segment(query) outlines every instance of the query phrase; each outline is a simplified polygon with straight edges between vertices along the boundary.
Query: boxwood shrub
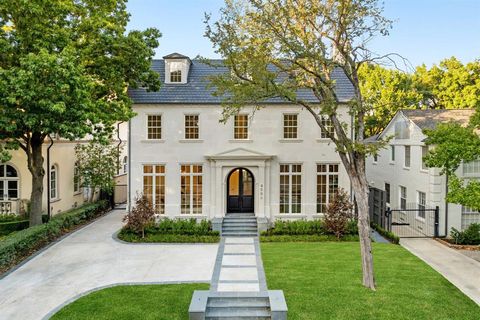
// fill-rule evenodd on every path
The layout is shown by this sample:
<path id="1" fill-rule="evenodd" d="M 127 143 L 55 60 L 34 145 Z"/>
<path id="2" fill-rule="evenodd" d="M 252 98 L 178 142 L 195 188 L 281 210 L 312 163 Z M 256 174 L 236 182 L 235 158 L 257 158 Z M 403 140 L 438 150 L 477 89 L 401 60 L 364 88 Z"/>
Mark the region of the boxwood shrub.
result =
<path id="1" fill-rule="evenodd" d="M 469 225 L 469 227 L 462 231 L 460 231 L 454 228 L 452 228 L 450 234 L 453 240 L 453 243 L 461 245 L 480 245 L 480 223 L 473 223 Z"/>
<path id="2" fill-rule="evenodd" d="M 0 273 L 9 269 L 9 268 L 40 248 L 51 242 L 74 227 L 95 217 L 106 210 L 108 206 L 107 201 L 99 201 L 99 202 L 83 206 L 57 215 L 51 218 L 48 223 L 35 226 L 16 232 L 4 238 L 0 241 Z"/>
<path id="3" fill-rule="evenodd" d="M 379 226 L 378 224 L 372 223 L 372 226 L 378 233 L 391 242 L 395 244 L 399 244 L 400 240 L 400 238 L 392 232 L 385 229 Z"/>
<path id="4" fill-rule="evenodd" d="M 28 228 L 29 224 L 29 220 L 13 220 L 15 221 L 4 222 L 0 222 L 0 236 L 7 235 L 13 232 L 21 230 Z"/>
<path id="5" fill-rule="evenodd" d="M 322 235 L 326 236 L 331 235 L 326 229 L 323 220 L 318 219 L 316 220 L 295 220 L 289 221 L 279 220 L 275 221 L 274 225 L 266 231 L 262 232 L 262 236 L 300 236 L 313 235 L 317 236 Z M 354 235 L 358 234 L 358 230 L 357 226 L 356 221 L 353 220 L 348 222 L 347 231 L 345 235 Z M 324 237 L 321 239 L 326 239 L 329 237 Z M 307 239 L 308 237 L 304 238 Z"/>

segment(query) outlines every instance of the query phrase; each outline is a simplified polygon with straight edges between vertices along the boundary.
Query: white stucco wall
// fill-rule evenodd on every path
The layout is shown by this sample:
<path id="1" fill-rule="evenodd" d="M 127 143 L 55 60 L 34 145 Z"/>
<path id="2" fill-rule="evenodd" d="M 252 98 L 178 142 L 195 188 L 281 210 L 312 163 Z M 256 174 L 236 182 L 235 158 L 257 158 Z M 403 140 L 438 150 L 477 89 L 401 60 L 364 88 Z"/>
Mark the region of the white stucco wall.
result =
<path id="1" fill-rule="evenodd" d="M 142 172 L 142 164 L 164 164 L 166 168 L 166 198 L 165 203 L 166 215 L 172 217 L 186 216 L 180 214 L 180 164 L 203 164 L 203 210 L 202 217 L 209 218 L 224 216 L 226 209 L 226 177 L 231 170 L 238 167 L 245 167 L 255 175 L 255 212 L 257 216 L 269 218 L 279 217 L 279 163 L 302 163 L 302 214 L 280 215 L 284 217 L 312 218 L 316 216 L 316 163 L 341 163 L 333 145 L 327 140 L 320 139 L 320 130 L 312 117 L 307 111 L 293 105 L 272 105 L 256 111 L 250 123 L 248 140 L 233 140 L 233 118 L 225 124 L 220 123 L 222 108 L 217 105 L 134 105 L 134 111 L 138 114 L 130 122 L 131 139 L 130 150 L 130 201 L 143 189 Z M 162 141 L 146 140 L 146 120 L 148 114 L 162 114 Z M 184 114 L 199 114 L 200 139 L 191 141 L 184 140 Z M 283 139 L 283 113 L 298 113 L 298 139 L 289 141 Z M 344 168 L 340 164 L 339 186 L 350 192 L 350 184 Z M 344 119 L 349 123 L 351 119 L 344 110 Z M 251 109 L 244 109 L 245 113 L 251 113 Z"/>

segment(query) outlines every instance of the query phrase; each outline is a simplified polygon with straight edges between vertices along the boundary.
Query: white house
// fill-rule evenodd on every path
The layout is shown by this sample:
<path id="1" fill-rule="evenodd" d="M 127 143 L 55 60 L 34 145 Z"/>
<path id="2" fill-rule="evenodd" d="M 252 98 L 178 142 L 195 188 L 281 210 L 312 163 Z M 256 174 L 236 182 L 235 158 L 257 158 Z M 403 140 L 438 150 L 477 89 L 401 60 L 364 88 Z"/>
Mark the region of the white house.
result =
<path id="1" fill-rule="evenodd" d="M 130 90 L 130 95 L 134 102 L 133 108 L 137 115 L 130 121 L 129 138 L 129 209 L 133 205 L 136 195 L 142 193 L 150 199 L 158 213 L 172 218 L 193 217 L 209 219 L 220 218 L 231 212 L 254 212 L 257 217 L 264 221 L 280 218 L 305 218 L 310 219 L 320 216 L 337 188 L 341 187 L 350 192 L 350 182 L 332 143 L 323 135 L 313 118 L 306 110 L 279 99 L 270 99 L 263 108 L 253 113 L 253 108 L 247 107 L 225 124 L 219 122 L 222 116 L 221 97 L 212 96 L 213 89 L 208 87 L 208 76 L 229 71 L 224 67 L 214 67 L 201 61 L 175 53 L 153 62 L 152 68 L 159 73 L 163 85 L 159 92 L 148 92 L 143 89 Z M 342 103 L 346 103 L 353 95 L 353 88 L 343 73 L 335 72 L 337 83 L 337 93 Z M 346 107 L 340 107 L 345 122 L 352 123 Z M 317 101 L 313 95 L 306 91 L 298 94 L 312 102 Z M 218 59 L 214 64 L 222 64 Z"/>
<path id="2" fill-rule="evenodd" d="M 381 150 L 378 154 L 367 159 L 367 177 L 371 186 L 386 191 L 386 200 L 389 207 L 396 209 L 404 209 L 410 204 L 417 208 L 434 207 L 439 206 L 439 235 L 448 235 L 452 227 L 460 230 L 464 229 L 473 222 L 480 222 L 480 214 L 466 207 L 446 202 L 445 196 L 448 191 L 446 175 L 440 175 L 440 168 L 427 168 L 422 160 L 428 149 L 424 142 L 426 136 L 422 131 L 426 129 L 433 129 L 439 123 L 453 120 L 465 125 L 474 111 L 470 109 L 460 109 L 458 110 L 402 110 L 397 113 L 381 134 L 373 139 L 384 139 L 391 137 L 388 148 Z M 480 179 L 480 161 L 462 164 L 456 174 L 462 177 Z M 421 221 L 426 218 L 417 212 L 417 220 Z"/>

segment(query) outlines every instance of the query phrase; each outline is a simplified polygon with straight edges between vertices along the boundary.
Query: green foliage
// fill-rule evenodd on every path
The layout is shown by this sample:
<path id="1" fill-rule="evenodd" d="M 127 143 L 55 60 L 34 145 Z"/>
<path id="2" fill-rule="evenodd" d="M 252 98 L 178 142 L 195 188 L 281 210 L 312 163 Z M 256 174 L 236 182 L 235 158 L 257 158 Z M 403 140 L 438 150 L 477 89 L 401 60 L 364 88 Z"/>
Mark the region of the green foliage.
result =
<path id="1" fill-rule="evenodd" d="M 12 266 L 29 255 L 36 250 L 53 241 L 64 233 L 76 226 L 89 220 L 95 217 L 108 208 L 108 203 L 104 201 L 99 202 L 91 204 L 59 214 L 51 218 L 49 222 L 41 225 L 37 225 L 11 234 L 0 241 L 0 272 L 7 270 Z"/>
<path id="2" fill-rule="evenodd" d="M 136 234 L 126 231 L 122 230 L 118 235 L 119 239 L 127 242 L 138 243 L 218 243 L 220 239 L 220 235 L 219 234 L 203 235 L 196 235 L 174 234 L 151 233 L 147 233 L 144 238 L 142 238 Z"/>
<path id="3" fill-rule="evenodd" d="M 339 238 L 333 235 L 321 235 L 317 234 L 305 235 L 266 235 L 262 234 L 260 238 L 261 242 L 316 242 L 339 241 L 358 241 L 359 239 L 358 235 L 355 234 L 345 235 Z"/>
<path id="4" fill-rule="evenodd" d="M 145 228 L 154 222 L 155 211 L 150 201 L 147 197 L 142 194 L 136 196 L 135 205 L 132 209 L 122 220 L 127 223 L 124 228 L 141 235 L 143 239 L 145 236 Z"/>
<path id="5" fill-rule="evenodd" d="M 330 233 L 335 235 L 339 240 L 348 230 L 348 224 L 352 219 L 352 215 L 353 205 L 350 201 L 349 196 L 343 189 L 339 189 L 335 195 L 332 201 L 327 206 L 323 221 L 326 230 Z"/>
<path id="6" fill-rule="evenodd" d="M 400 242 L 400 238 L 392 232 L 387 230 L 386 230 L 377 224 L 373 223 L 372 224 L 373 228 L 381 235 L 386 238 L 391 242 L 395 244 L 399 244 Z"/>
<path id="7" fill-rule="evenodd" d="M 474 224 L 470 224 L 468 228 L 463 231 L 460 231 L 454 228 L 452 228 L 450 234 L 455 244 L 464 245 L 480 245 L 480 223 L 472 223 Z"/>
<path id="8" fill-rule="evenodd" d="M 324 221 L 320 219 L 314 220 L 291 220 L 293 221 L 276 220 L 272 228 L 271 228 L 266 231 L 262 232 L 262 236 L 303 236 L 307 235 L 318 236 L 324 236 L 333 235 L 333 232 L 331 232 L 326 229 Z M 351 220 L 347 223 L 345 234 L 348 235 L 354 235 L 358 234 L 358 230 L 356 222 L 357 221 Z"/>
<path id="9" fill-rule="evenodd" d="M 24 217 L 14 214 L 0 214 L 0 223 L 6 222 L 19 221 L 24 220 Z"/>
<path id="10" fill-rule="evenodd" d="M 9 234 L 13 232 L 25 229 L 29 227 L 29 220 L 12 220 L 14 221 L 4 222 L 0 222 L 0 236 L 8 235 Z"/>

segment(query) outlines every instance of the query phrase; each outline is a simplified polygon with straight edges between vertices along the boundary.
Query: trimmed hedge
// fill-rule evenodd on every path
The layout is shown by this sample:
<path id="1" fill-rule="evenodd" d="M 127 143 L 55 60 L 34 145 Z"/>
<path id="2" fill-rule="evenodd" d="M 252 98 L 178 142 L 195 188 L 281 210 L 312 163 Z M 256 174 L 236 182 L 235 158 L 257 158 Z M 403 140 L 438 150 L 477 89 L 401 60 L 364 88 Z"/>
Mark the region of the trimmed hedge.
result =
<path id="1" fill-rule="evenodd" d="M 25 217 L 19 215 L 13 214 L 0 214 L 0 223 L 11 222 L 16 221 L 20 221 L 25 220 Z"/>
<path id="2" fill-rule="evenodd" d="M 469 225 L 469 227 L 462 231 L 460 231 L 454 228 L 452 228 L 450 234 L 453 240 L 453 243 L 461 245 L 480 245 L 480 223 L 473 223 Z"/>
<path id="3" fill-rule="evenodd" d="M 275 236 L 304 236 L 308 235 L 323 236 L 328 236 L 333 235 L 326 230 L 323 220 L 319 219 L 315 220 L 299 220 L 287 221 L 279 220 L 275 221 L 274 226 L 266 231 L 263 231 L 261 235 L 264 237 Z M 358 229 L 356 221 L 353 220 L 348 222 L 347 230 L 345 236 L 354 235 L 358 235 Z"/>
<path id="4" fill-rule="evenodd" d="M 6 271 L 11 267 L 28 256 L 33 252 L 53 241 L 76 226 L 94 218 L 106 210 L 108 206 L 107 201 L 99 201 L 99 202 L 83 206 L 57 215 L 51 218 L 49 222 L 41 225 L 37 225 L 14 233 L 4 238 L 0 242 L 0 272 Z"/>
<path id="5" fill-rule="evenodd" d="M 263 236 L 263 234 L 260 238 L 261 242 L 314 242 L 337 241 L 358 241 L 359 239 L 358 235 L 346 235 L 338 239 L 333 235 L 277 235 Z"/>
<path id="6" fill-rule="evenodd" d="M 215 235 L 191 235 L 169 234 L 147 234 L 144 239 L 134 233 L 122 231 L 118 236 L 121 240 L 128 242 L 135 243 L 218 243 L 220 239 L 219 234 Z"/>
<path id="7" fill-rule="evenodd" d="M 400 238 L 392 232 L 386 230 L 378 225 L 379 224 L 372 223 L 372 227 L 381 235 L 387 239 L 391 242 L 395 244 L 399 244 L 400 240 Z"/>
<path id="8" fill-rule="evenodd" d="M 20 221 L 16 221 L 2 222 L 0 224 L 0 236 L 7 235 L 13 232 L 22 230 L 28 228 L 29 224 L 29 220 L 18 220 Z"/>

